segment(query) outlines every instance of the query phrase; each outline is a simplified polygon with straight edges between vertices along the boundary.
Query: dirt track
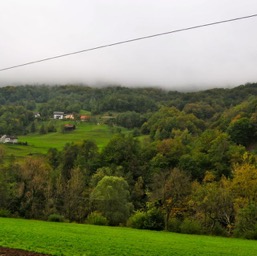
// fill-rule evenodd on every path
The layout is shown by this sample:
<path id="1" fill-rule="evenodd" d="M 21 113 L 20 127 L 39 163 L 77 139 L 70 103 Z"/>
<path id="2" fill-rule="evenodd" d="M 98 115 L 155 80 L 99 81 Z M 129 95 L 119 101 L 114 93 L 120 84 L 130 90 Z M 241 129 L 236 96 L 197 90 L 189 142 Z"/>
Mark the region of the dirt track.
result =
<path id="1" fill-rule="evenodd" d="M 44 254 L 32 252 L 16 249 L 13 249 L 0 247 L 0 256 L 47 256 L 47 254 Z M 48 256 L 50 256 L 49 254 Z"/>

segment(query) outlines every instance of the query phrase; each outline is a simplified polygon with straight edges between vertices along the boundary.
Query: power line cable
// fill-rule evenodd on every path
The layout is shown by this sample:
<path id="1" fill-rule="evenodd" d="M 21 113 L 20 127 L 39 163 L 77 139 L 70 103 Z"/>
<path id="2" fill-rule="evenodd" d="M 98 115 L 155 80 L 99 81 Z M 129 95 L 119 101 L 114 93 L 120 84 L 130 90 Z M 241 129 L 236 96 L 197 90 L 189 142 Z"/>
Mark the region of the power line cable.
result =
<path id="1" fill-rule="evenodd" d="M 257 17 L 257 13 L 252 15 L 239 17 L 236 18 L 219 21 L 189 27 L 160 33 L 141 37 L 131 39 L 127 40 L 99 46 L 82 50 L 63 54 L 50 57 L 38 60 L 25 63 L 0 69 L 0 72 L 25 66 L 34 64 L 51 60 L 61 58 L 86 52 L 93 51 L 109 47 L 117 46 L 118 45 L 125 44 L 133 42 L 147 39 L 166 35 L 185 31 L 197 29 L 205 27 L 212 26 L 225 23 L 233 22 L 241 20 L 246 19 Z"/>

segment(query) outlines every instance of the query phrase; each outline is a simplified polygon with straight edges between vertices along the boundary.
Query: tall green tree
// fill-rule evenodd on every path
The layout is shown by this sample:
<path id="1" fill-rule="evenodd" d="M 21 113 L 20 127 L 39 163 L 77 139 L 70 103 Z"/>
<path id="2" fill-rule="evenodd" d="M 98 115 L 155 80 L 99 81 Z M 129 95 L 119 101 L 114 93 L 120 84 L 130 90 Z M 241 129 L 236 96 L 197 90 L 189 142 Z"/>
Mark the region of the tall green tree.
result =
<path id="1" fill-rule="evenodd" d="M 95 209 L 101 212 L 109 221 L 110 225 L 115 225 L 124 224 L 128 218 L 133 208 L 133 207 L 130 201 L 130 195 L 128 183 L 126 182 L 124 178 L 120 177 L 112 176 L 106 176 L 101 179 L 91 194 L 91 200 Z"/>
<path id="2" fill-rule="evenodd" d="M 92 175 L 97 169 L 99 166 L 100 168 L 100 156 L 97 145 L 92 141 L 88 140 L 84 140 L 79 146 L 78 144 L 78 153 L 75 160 L 74 165 L 79 168 L 84 170 L 88 175 Z"/>
<path id="3" fill-rule="evenodd" d="M 121 165 L 124 170 L 124 173 L 129 174 L 134 180 L 141 176 L 141 171 L 140 167 L 141 163 L 140 154 L 140 146 L 139 141 L 131 136 L 126 136 L 122 134 L 118 134 L 111 139 L 107 145 L 103 150 L 101 155 L 102 159 L 102 164 L 109 167 L 114 168 Z"/>

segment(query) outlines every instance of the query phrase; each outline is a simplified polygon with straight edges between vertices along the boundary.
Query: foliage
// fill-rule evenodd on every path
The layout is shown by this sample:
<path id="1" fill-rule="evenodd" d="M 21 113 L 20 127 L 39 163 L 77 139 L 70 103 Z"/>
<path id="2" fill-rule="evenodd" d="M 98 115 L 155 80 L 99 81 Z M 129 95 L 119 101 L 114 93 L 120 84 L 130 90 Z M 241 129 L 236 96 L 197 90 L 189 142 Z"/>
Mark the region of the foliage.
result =
<path id="1" fill-rule="evenodd" d="M 184 106 L 183 111 L 188 114 L 192 113 L 193 114 L 198 118 L 203 120 L 210 119 L 215 114 L 215 110 L 214 109 L 211 105 L 207 103 L 198 102 L 196 103 L 188 103 Z"/>
<path id="2" fill-rule="evenodd" d="M 130 194 L 128 188 L 128 183 L 122 177 L 110 176 L 105 176 L 99 181 L 97 185 L 94 189 L 91 194 L 91 199 L 95 209 L 103 213 L 103 214 L 108 220 L 111 225 L 118 225 L 126 222 L 129 216 L 132 209 L 132 205 L 129 201 Z"/>
<path id="3" fill-rule="evenodd" d="M 42 218 L 44 215 L 44 206 L 47 201 L 48 195 L 48 181 L 50 174 L 50 167 L 42 158 L 36 158 L 30 157 L 25 160 L 25 162 L 21 164 L 20 169 L 20 181 L 17 185 L 19 202 L 20 202 L 20 215 L 27 218 Z"/>
<path id="4" fill-rule="evenodd" d="M 163 230 L 164 228 L 164 217 L 161 211 L 155 207 L 151 207 L 151 208 L 146 211 L 147 212 L 138 211 L 133 214 L 128 220 L 127 225 L 130 227 L 140 229 L 159 230 Z"/>
<path id="5" fill-rule="evenodd" d="M 103 150 L 102 153 L 102 160 L 105 166 L 110 166 L 108 167 L 114 168 L 118 166 L 122 166 L 122 167 L 126 173 L 130 173 L 134 179 L 138 178 L 139 175 L 140 177 L 139 169 L 140 161 L 139 163 L 140 157 L 139 159 L 140 146 L 139 141 L 131 136 L 124 136 L 124 134 L 118 134 L 112 138 Z"/>
<path id="6" fill-rule="evenodd" d="M 239 210 L 239 215 L 238 213 L 237 218 L 235 226 L 235 236 L 239 237 L 243 237 L 249 239 L 253 239 L 257 240 L 257 205 L 256 203 L 252 203 Z"/>
<path id="7" fill-rule="evenodd" d="M 239 119 L 230 124 L 228 128 L 228 133 L 233 141 L 238 144 L 240 144 L 244 146 L 248 146 L 252 141 L 255 137 L 256 129 L 253 122 L 247 118 L 242 118 L 240 119 Z"/>
<path id="8" fill-rule="evenodd" d="M 171 107 L 162 107 L 159 111 L 155 112 L 149 119 L 147 123 L 148 128 L 150 132 L 151 137 L 160 140 L 173 137 L 172 133 L 175 130 L 181 130 L 183 131 L 187 129 L 189 132 L 195 135 L 200 133 L 204 128 L 204 122 L 197 118 L 192 114 L 186 114 L 180 111 L 174 107 L 170 108 Z"/>
<path id="9" fill-rule="evenodd" d="M 235 165 L 233 174 L 234 176 L 232 183 L 232 189 L 236 197 L 236 199 L 235 203 L 237 208 L 242 208 L 248 205 L 249 204 L 251 204 L 257 200 L 257 169 L 255 165 L 250 163 L 244 162 L 246 163 L 244 163 L 240 165 Z"/>
<path id="10" fill-rule="evenodd" d="M 165 214 L 165 229 L 168 230 L 168 225 L 170 217 L 175 210 L 176 209 L 183 208 L 185 201 L 186 197 L 190 194 L 191 186 L 188 176 L 184 172 L 177 169 L 172 169 L 174 170 L 164 171 L 156 174 L 154 180 L 153 187 L 153 191 L 151 197 L 153 202 L 156 202 L 163 210 Z"/>
<path id="11" fill-rule="evenodd" d="M 28 131 L 30 125 L 34 119 L 34 116 L 32 111 L 26 109 L 22 106 L 10 106 L 6 105 L 4 106 L 0 106 L 0 134 L 17 135 L 22 134 L 26 134 Z"/>
<path id="12" fill-rule="evenodd" d="M 104 226 L 108 225 L 108 221 L 106 217 L 105 217 L 99 212 L 95 211 L 95 212 L 90 213 L 87 218 L 86 221 L 87 224 L 98 225 Z"/>
<path id="13" fill-rule="evenodd" d="M 10 217 L 11 215 L 10 211 L 5 209 L 0 209 L 0 217 Z"/>
<path id="14" fill-rule="evenodd" d="M 52 214 L 48 216 L 48 221 L 53 222 L 64 222 L 65 221 L 64 216 L 57 214 Z"/>
<path id="15" fill-rule="evenodd" d="M 184 219 L 180 226 L 180 232 L 186 234 L 201 234 L 203 233 L 201 223 L 199 223 L 199 221 L 193 219 L 189 219 L 188 218 Z"/>
<path id="16" fill-rule="evenodd" d="M 147 210 L 146 214 L 146 218 L 144 222 L 144 227 L 145 229 L 154 230 L 163 230 L 165 226 L 165 221 L 163 213 L 159 209 L 155 207 L 151 207 L 151 208 Z"/>
<path id="17" fill-rule="evenodd" d="M 137 127 L 141 127 L 142 125 L 146 120 L 146 119 L 142 117 L 143 116 L 138 113 L 134 112 L 123 112 L 125 113 L 121 113 L 117 116 L 116 121 L 117 125 L 122 126 L 126 128 L 131 129 Z"/>
<path id="18" fill-rule="evenodd" d="M 146 213 L 141 211 L 138 211 L 136 212 L 132 215 L 130 217 L 127 222 L 127 226 L 130 227 L 138 229 L 144 229 L 145 225 Z"/>
<path id="19" fill-rule="evenodd" d="M 218 182 L 215 181 L 215 177 L 212 173 L 207 172 L 204 179 L 204 183 L 201 185 L 195 182 L 193 186 L 192 201 L 194 204 L 195 210 L 197 211 L 199 216 L 202 220 L 203 225 L 207 231 L 207 233 L 212 233 L 218 235 L 227 231 L 229 236 L 231 229 L 234 222 L 235 215 L 235 211 L 233 203 L 233 196 L 230 181 L 224 177 Z M 220 232 L 218 229 L 224 230 Z"/>
<path id="20" fill-rule="evenodd" d="M 73 85 L 59 86 L 28 86 L 0 88 L 0 134 L 18 135 L 20 144 L 5 144 L 0 147 L 0 208 L 12 216 L 47 220 L 49 216 L 57 213 L 69 221 L 83 223 L 87 220 L 92 223 L 115 225 L 126 225 L 138 228 L 160 230 L 164 229 L 178 232 L 197 233 L 255 238 L 257 189 L 256 158 L 257 84 L 249 84 L 232 89 L 216 89 L 199 92 L 186 93 L 172 92 L 150 88 L 134 88 L 114 87 L 94 88 Z M 61 111 L 75 115 L 75 120 L 52 120 L 53 111 Z M 76 124 L 76 130 L 68 133 L 62 133 L 60 128 L 68 123 Z M 90 122 L 80 122 L 80 113 L 90 115 Z M 111 116 L 109 125 L 104 125 L 102 116 Z M 39 112 L 41 116 L 33 116 Z"/>

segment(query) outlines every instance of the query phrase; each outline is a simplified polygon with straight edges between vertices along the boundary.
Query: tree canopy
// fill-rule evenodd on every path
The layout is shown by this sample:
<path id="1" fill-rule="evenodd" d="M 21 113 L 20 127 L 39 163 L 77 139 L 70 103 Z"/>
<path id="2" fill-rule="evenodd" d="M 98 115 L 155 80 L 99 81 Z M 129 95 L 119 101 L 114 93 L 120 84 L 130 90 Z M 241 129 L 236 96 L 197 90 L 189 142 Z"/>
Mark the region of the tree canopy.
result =
<path id="1" fill-rule="evenodd" d="M 57 215 L 61 218 L 81 223 L 119 225 L 159 230 L 164 229 L 177 232 L 234 236 L 256 239 L 257 229 L 257 168 L 256 157 L 257 135 L 257 84 L 247 84 L 230 89 L 215 89 L 196 92 L 175 92 L 154 88 L 127 88 L 118 86 L 114 87 L 93 88 L 86 86 L 71 85 L 59 86 L 11 86 L 0 88 L 0 134 L 13 136 L 29 134 L 42 136 L 46 133 L 57 133 L 65 136 L 62 120 L 53 120 L 53 111 L 60 111 L 75 116 L 71 123 L 79 127 L 83 121 L 85 125 L 109 125 L 112 136 L 105 146 L 98 146 L 93 140 L 85 140 L 82 133 L 80 142 L 67 141 L 66 145 L 62 148 L 49 148 L 47 155 L 30 155 L 20 158 L 6 154 L 6 145 L 0 145 L 0 216 L 4 215 L 47 220 L 51 215 Z M 86 120 L 80 120 L 80 115 L 91 116 Z"/>

